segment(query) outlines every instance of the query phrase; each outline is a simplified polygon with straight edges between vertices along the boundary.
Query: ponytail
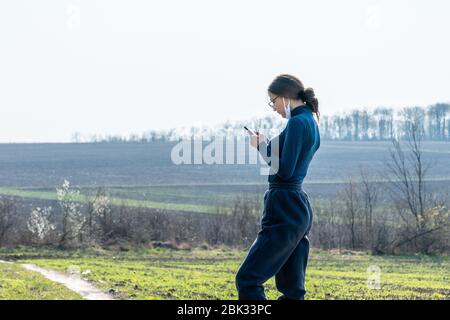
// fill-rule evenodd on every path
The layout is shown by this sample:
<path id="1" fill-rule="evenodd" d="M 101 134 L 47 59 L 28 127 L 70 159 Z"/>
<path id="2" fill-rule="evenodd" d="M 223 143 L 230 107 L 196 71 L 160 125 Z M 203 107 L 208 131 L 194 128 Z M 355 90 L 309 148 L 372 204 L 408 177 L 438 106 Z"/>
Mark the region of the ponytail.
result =
<path id="1" fill-rule="evenodd" d="M 316 114 L 318 120 L 318 122 L 320 117 L 319 108 L 319 103 L 314 91 L 313 88 L 309 87 L 299 92 L 298 97 L 298 99 L 302 99 L 308 107 L 309 106 L 312 110 L 312 112 Z"/>

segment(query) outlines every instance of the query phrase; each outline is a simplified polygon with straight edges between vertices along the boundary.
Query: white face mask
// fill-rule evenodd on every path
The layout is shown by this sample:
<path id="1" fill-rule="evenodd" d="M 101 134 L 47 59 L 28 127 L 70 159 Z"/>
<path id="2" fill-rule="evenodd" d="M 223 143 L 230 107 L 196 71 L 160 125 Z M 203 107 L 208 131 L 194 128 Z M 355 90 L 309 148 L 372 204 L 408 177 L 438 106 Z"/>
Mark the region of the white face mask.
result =
<path id="1" fill-rule="evenodd" d="M 285 104 L 285 100 L 283 97 L 284 111 L 285 109 L 286 119 L 290 119 L 291 115 L 291 111 L 290 100 L 288 100 L 288 105 Z"/>

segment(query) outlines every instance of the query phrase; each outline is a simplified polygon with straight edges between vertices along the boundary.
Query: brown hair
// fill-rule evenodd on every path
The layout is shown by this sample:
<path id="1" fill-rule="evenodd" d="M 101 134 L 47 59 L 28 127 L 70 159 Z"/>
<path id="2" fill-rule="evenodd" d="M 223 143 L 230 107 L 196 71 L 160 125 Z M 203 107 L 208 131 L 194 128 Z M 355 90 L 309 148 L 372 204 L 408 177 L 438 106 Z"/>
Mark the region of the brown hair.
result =
<path id="1" fill-rule="evenodd" d="M 303 100 L 308 107 L 316 114 L 318 121 L 320 116 L 318 99 L 316 98 L 315 93 L 313 89 L 309 87 L 305 88 L 303 84 L 297 77 L 287 74 L 281 74 L 275 78 L 269 86 L 268 91 L 275 95 L 287 98 L 294 99 L 299 99 Z"/>

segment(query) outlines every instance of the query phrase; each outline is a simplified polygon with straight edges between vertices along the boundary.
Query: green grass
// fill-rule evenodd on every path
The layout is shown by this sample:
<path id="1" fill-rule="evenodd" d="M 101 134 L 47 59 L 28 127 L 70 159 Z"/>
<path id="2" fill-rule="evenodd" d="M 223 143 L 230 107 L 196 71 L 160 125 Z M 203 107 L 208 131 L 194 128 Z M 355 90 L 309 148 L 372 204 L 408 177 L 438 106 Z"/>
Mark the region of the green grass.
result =
<path id="1" fill-rule="evenodd" d="M 125 205 L 131 207 L 139 207 L 151 209 L 161 209 L 178 212 L 186 211 L 190 212 L 216 214 L 219 210 L 224 213 L 233 209 L 232 205 L 245 194 L 252 199 L 260 199 L 261 211 L 262 213 L 263 197 L 265 189 L 260 186 L 261 191 L 255 190 L 246 192 L 240 191 L 231 191 L 215 190 L 214 185 L 209 189 L 203 189 L 200 191 L 196 188 L 184 186 L 185 187 L 175 186 L 149 186 L 145 187 L 108 187 L 106 190 L 110 196 L 111 205 Z M 50 189 L 28 188 L 14 188 L 0 187 L 0 195 L 14 196 L 26 199 L 35 199 L 57 201 L 56 192 Z M 81 194 L 73 200 L 85 204 L 88 200 L 88 196 L 96 192 L 95 188 L 86 187 L 81 189 Z M 328 209 L 331 199 L 317 197 L 313 199 L 313 206 L 317 209 L 323 208 Z M 325 209 L 320 216 L 315 216 L 315 221 L 325 218 L 327 212 Z M 337 199 L 332 199 L 334 205 L 343 203 L 343 200 Z"/>
<path id="2" fill-rule="evenodd" d="M 228 249 L 211 249 L 173 250 L 157 248 L 149 248 L 133 249 L 127 252 L 97 249 L 69 251 L 46 249 L 21 248 L 10 250 L 0 250 L 0 257 L 14 259 L 20 262 L 29 262 L 48 268 L 63 272 L 70 266 L 79 266 L 82 271 L 89 270 L 88 279 L 105 291 L 112 289 L 116 292 L 116 298 L 127 299 L 237 299 L 234 281 L 234 276 L 247 252 Z M 316 250 L 311 252 L 307 277 L 307 299 L 450 299 L 450 257 L 410 256 L 372 256 L 362 253 L 347 255 Z M 367 270 L 368 266 L 378 266 L 381 270 L 381 289 L 369 289 L 366 283 L 368 276 Z M 276 299 L 279 294 L 276 290 L 273 277 L 266 284 L 266 294 L 269 299 Z"/>
<path id="3" fill-rule="evenodd" d="M 138 207 L 179 211 L 184 211 L 204 213 L 214 213 L 217 208 L 213 206 L 192 204 L 180 203 L 175 203 L 156 201 L 132 199 L 128 198 L 110 197 L 111 204 L 116 205 L 125 205 L 131 207 Z M 0 195 L 14 196 L 24 198 L 47 200 L 57 200 L 56 191 L 36 191 L 23 189 L 0 187 Z M 87 203 L 86 195 L 80 194 L 79 196 L 74 198 L 74 202 Z"/>
<path id="4" fill-rule="evenodd" d="M 81 296 L 69 290 L 61 285 L 50 281 L 37 273 L 25 270 L 19 264 L 4 263 L 0 263 L 0 300 L 64 300 L 81 299 Z"/>
<path id="5" fill-rule="evenodd" d="M 106 188 L 110 196 L 111 205 L 125 205 L 131 207 L 139 207 L 155 209 L 163 209 L 173 211 L 184 211 L 200 213 L 209 213 L 213 214 L 217 213 L 219 208 L 223 211 L 231 210 L 230 203 L 233 204 L 238 198 L 243 196 L 244 192 L 225 192 L 212 189 L 208 191 L 203 190 L 200 192 L 194 188 L 166 187 L 124 187 Z M 0 195 L 4 195 L 32 199 L 50 200 L 57 201 L 56 192 L 52 191 L 15 188 L 0 187 Z M 81 188 L 83 193 L 73 199 L 80 203 L 86 203 L 88 200 L 86 196 L 96 191 L 92 188 Z M 313 198 L 313 206 L 317 209 L 321 207 L 328 208 L 331 200 L 323 198 Z M 264 190 L 260 192 L 246 193 L 251 197 L 259 197 L 262 206 Z M 339 199 L 333 199 L 333 205 L 345 203 Z M 314 221 L 318 221 L 328 212 L 322 212 L 322 216 L 316 216 Z M 160 199 L 160 201 L 144 200 L 153 197 Z M 201 204 L 194 204 L 203 200 Z M 383 208 L 377 208 L 381 211 Z M 170 201 L 178 201 L 177 203 Z M 211 205 L 214 203 L 218 205 Z"/>

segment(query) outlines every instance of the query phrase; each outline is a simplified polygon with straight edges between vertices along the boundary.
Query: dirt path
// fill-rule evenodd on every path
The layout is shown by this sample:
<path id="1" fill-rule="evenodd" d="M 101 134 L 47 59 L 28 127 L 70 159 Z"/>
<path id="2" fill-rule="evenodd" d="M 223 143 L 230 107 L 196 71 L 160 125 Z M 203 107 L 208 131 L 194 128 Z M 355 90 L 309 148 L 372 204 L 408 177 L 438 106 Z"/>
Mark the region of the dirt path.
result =
<path id="1" fill-rule="evenodd" d="M 66 275 L 50 270 L 45 269 L 37 266 L 33 264 L 21 264 L 21 266 L 28 270 L 40 273 L 42 275 L 48 279 L 55 282 L 61 283 L 69 289 L 81 295 L 84 299 L 89 300 L 112 300 L 111 296 L 103 292 L 97 288 L 87 281 L 80 278 L 76 276 L 70 276 Z"/>

